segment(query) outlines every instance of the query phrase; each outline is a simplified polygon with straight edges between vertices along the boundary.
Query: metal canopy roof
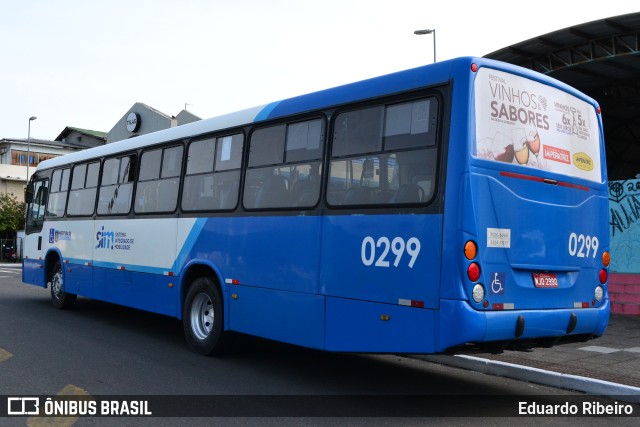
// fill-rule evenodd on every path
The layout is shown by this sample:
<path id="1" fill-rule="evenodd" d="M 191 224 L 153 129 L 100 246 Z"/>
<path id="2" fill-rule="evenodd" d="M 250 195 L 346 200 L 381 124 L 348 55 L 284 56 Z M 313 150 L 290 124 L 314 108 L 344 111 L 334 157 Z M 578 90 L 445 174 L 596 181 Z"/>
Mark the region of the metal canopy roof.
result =
<path id="1" fill-rule="evenodd" d="M 489 54 L 484 57 L 519 65 L 549 75 L 582 91 L 598 101 L 602 109 L 609 180 L 630 179 L 640 172 L 640 13 L 630 13 L 574 26 L 530 39 Z"/>

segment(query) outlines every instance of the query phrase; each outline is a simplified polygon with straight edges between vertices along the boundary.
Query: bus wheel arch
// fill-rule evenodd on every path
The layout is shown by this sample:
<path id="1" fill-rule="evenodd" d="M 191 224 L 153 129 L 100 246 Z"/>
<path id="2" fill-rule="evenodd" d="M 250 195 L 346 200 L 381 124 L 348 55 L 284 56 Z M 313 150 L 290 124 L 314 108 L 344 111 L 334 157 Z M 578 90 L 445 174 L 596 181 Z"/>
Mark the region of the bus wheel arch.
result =
<path id="1" fill-rule="evenodd" d="M 72 307 L 76 301 L 77 295 L 65 292 L 64 275 L 61 258 L 56 252 L 52 252 L 47 255 L 45 263 L 46 269 L 46 281 L 47 285 L 50 289 L 51 298 L 51 302 L 54 307 L 60 309 L 67 309 Z"/>
<path id="2" fill-rule="evenodd" d="M 223 292 L 217 274 L 209 266 L 199 265 L 193 267 L 185 274 L 184 285 L 182 291 L 182 323 L 186 342 L 191 350 L 201 355 L 212 355 L 221 353 L 225 348 L 226 335 L 224 329 L 224 309 Z"/>

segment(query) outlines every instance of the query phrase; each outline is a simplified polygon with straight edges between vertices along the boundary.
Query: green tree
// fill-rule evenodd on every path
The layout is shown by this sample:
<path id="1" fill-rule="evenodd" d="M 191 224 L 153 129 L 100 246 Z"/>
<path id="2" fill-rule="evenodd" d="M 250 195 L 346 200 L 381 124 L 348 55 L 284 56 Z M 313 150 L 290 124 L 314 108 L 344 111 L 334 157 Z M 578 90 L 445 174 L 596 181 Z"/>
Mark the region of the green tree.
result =
<path id="1" fill-rule="evenodd" d="M 10 232 L 12 233 L 18 230 L 22 230 L 24 227 L 25 205 L 24 203 L 18 201 L 15 195 L 5 193 L 0 195 L 0 234 L 5 235 Z"/>

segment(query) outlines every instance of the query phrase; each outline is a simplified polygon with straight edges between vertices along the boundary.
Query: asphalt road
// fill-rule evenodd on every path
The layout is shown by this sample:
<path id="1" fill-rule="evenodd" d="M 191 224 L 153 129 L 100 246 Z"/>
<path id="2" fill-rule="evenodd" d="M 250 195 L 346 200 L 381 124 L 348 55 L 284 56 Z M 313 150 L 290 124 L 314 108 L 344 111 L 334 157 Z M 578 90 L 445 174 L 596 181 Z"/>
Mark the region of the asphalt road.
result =
<path id="1" fill-rule="evenodd" d="M 236 351 L 223 357 L 212 358 L 196 355 L 187 349 L 179 322 L 174 319 L 79 297 L 74 310 L 61 311 L 54 309 L 49 302 L 49 290 L 21 284 L 19 269 L 0 268 L 0 397 L 67 394 L 134 396 L 234 396 L 291 397 L 279 400 L 268 400 L 260 404 L 281 406 L 281 412 L 275 411 L 275 417 L 257 418 L 262 413 L 250 397 L 233 401 L 232 417 L 218 419 L 217 425 L 283 425 L 326 425 L 416 424 L 418 418 L 384 417 L 399 414 L 380 412 L 387 395 L 391 404 L 403 403 L 396 396 L 431 396 L 435 402 L 450 406 L 457 402 L 455 395 L 481 402 L 492 415 L 491 401 L 500 402 L 501 396 L 516 396 L 520 399 L 530 401 L 556 395 L 570 400 L 571 393 L 556 389 L 444 366 L 394 355 L 364 355 L 327 353 L 241 336 Z M 377 398 L 357 402 L 359 410 L 341 412 L 328 407 L 329 418 L 318 417 L 318 406 L 327 403 L 312 396 L 372 396 Z M 210 420 L 199 418 L 154 418 L 126 418 L 127 425 L 212 425 Z M 505 418 L 482 418 L 485 413 L 470 414 L 463 409 L 461 405 L 463 418 L 439 418 L 430 423 L 467 425 L 513 423 Z M 120 425 L 122 421 L 115 418 L 81 418 L 48 419 L 49 425 Z M 42 418 L 0 418 L 0 425 L 45 425 Z M 555 425 L 554 418 L 519 418 L 519 423 L 534 425 Z M 635 419 L 614 419 L 617 425 L 635 425 Z M 589 424 L 611 423 L 612 419 L 592 418 Z M 408 415 L 424 416 L 420 411 Z M 301 408 L 310 407 L 308 415 Z M 311 396 L 307 401 L 299 396 Z M 363 420 L 368 415 L 377 417 Z"/>

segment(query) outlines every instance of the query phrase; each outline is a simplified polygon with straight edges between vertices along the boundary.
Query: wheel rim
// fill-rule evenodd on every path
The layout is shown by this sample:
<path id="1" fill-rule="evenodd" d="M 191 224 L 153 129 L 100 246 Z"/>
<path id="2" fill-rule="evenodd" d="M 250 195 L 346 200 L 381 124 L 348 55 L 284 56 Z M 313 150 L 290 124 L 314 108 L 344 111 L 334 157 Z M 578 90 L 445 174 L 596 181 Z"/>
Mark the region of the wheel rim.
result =
<path id="1" fill-rule="evenodd" d="M 56 299 L 60 299 L 63 293 L 63 283 L 62 274 L 60 270 L 57 270 L 53 276 L 51 281 L 51 285 L 52 293 Z"/>
<path id="2" fill-rule="evenodd" d="M 212 331 L 214 323 L 214 313 L 212 300 L 206 293 L 200 293 L 195 297 L 192 305 L 190 314 L 191 328 L 196 338 L 200 340 L 206 339 Z"/>

